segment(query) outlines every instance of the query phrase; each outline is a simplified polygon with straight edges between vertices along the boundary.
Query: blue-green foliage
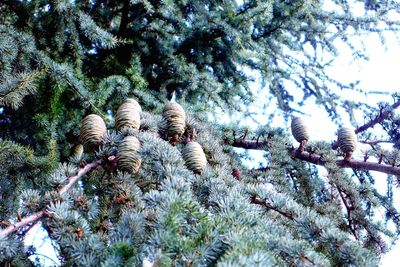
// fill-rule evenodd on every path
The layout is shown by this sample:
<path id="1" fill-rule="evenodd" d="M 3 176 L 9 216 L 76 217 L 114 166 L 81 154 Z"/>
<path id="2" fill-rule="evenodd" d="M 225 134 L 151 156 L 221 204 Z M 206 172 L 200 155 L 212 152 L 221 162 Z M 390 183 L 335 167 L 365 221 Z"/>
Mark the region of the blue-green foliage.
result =
<path id="1" fill-rule="evenodd" d="M 399 122 L 392 106 L 385 104 L 375 109 L 342 99 L 331 88 L 362 91 L 355 83 L 346 85 L 332 79 L 323 71 L 337 53 L 334 43 L 340 39 L 352 49 L 356 58 L 364 57 L 347 34 L 352 31 L 356 33 L 396 31 L 399 24 L 386 15 L 398 9 L 393 2 L 354 1 L 365 6 L 365 14 L 357 17 L 352 14 L 353 1 L 332 1 L 336 11 L 326 10 L 325 1 L 242 1 L 150 1 L 146 0 L 102 1 L 49 1 L 45 0 L 15 1 L 8 0 L 0 2 L 0 169 L 0 228 L 4 228 L 24 217 L 44 210 L 43 226 L 64 266 L 140 266 L 146 260 L 158 266 L 375 266 L 386 249 L 385 241 L 393 242 L 400 232 L 400 223 L 393 199 L 393 179 L 389 179 L 387 195 L 382 195 L 376 190 L 374 178 L 366 171 L 345 172 L 335 164 L 338 154 L 325 142 L 308 143 L 305 150 L 323 156 L 327 173 L 323 173 L 316 167 L 291 157 L 287 152 L 290 141 L 284 130 L 263 126 L 251 133 L 235 124 L 224 126 L 207 123 L 202 111 L 215 112 L 217 107 L 230 112 L 251 104 L 257 95 L 250 85 L 253 70 L 260 75 L 260 82 L 270 90 L 269 100 L 275 99 L 278 107 L 289 115 L 295 102 L 301 106 L 310 97 L 327 110 L 331 118 L 338 119 L 337 107 L 342 106 L 351 114 L 355 108 L 362 108 L 372 118 L 385 112 L 389 114 L 381 125 L 398 148 Z M 175 97 L 185 107 L 187 115 L 185 135 L 175 146 L 160 138 L 159 128 L 163 104 Z M 105 135 L 97 151 L 84 151 L 83 156 L 73 157 L 73 149 L 79 146 L 79 130 L 82 117 L 94 112 L 103 117 L 109 130 Z M 31 224 L 0 240 L 0 265 L 25 266 L 32 264 L 27 258 L 36 251 L 23 248 L 23 239 Z M 141 168 L 134 174 L 121 172 L 113 159 L 124 136 L 135 135 L 140 141 Z M 261 171 L 245 169 L 240 160 L 245 156 L 228 146 L 239 136 L 260 143 L 268 165 Z M 140 129 L 113 130 L 114 114 L 121 102 L 128 97 L 135 97 L 142 106 Z M 181 154 L 185 144 L 192 137 L 203 147 L 208 165 L 202 174 L 194 174 L 187 168 Z M 64 195 L 59 192 L 83 166 L 97 159 L 103 160 L 103 165 L 89 172 Z M 379 146 L 365 155 L 382 159 L 383 163 L 397 166 L 399 152 L 382 151 Z M 301 99 L 296 101 L 290 86 L 295 84 Z M 370 139 L 371 131 L 359 135 Z M 375 215 L 384 210 L 384 219 Z"/>
<path id="2" fill-rule="evenodd" d="M 187 121 L 187 129 L 196 129 L 196 139 L 203 147 L 208 159 L 207 169 L 199 176 L 187 169 L 181 155 L 183 144 L 173 146 L 158 137 L 157 128 L 150 125 L 159 123 L 159 116 L 143 112 L 143 129 L 136 131 L 126 130 L 106 135 L 97 157 L 106 158 L 115 155 L 121 136 L 136 135 L 141 143 L 140 155 L 143 161 L 138 173 L 131 174 L 120 172 L 111 166 L 95 169 L 87 175 L 70 191 L 63 195 L 56 192 L 66 183 L 65 178 L 76 174 L 77 169 L 71 164 L 62 164 L 41 183 L 47 186 L 22 191 L 19 197 L 21 214 L 28 215 L 48 204 L 44 226 L 62 253 L 62 262 L 67 265 L 110 266 L 140 265 L 145 260 L 164 266 L 178 265 L 211 266 L 240 266 L 248 262 L 260 266 L 267 264 L 281 266 L 294 265 L 298 266 L 323 265 L 376 266 L 383 248 L 382 238 L 394 238 L 397 234 L 371 217 L 371 211 L 388 204 L 377 193 L 370 182 L 359 183 L 334 164 L 328 164 L 335 156 L 326 144 L 311 144 L 306 149 L 313 147 L 326 156 L 328 174 L 325 178 L 316 170 L 302 162 L 285 155 L 287 139 L 280 129 L 263 129 L 266 155 L 270 165 L 267 172 L 243 173 L 239 180 L 231 174 L 233 167 L 243 169 L 232 151 L 223 148 L 219 143 L 224 137 L 219 130 L 191 116 Z M 339 191 L 345 194 L 355 208 L 350 227 L 341 203 L 336 197 Z M 7 260 L 21 255 L 10 245 Z M 15 146 L 16 151 L 28 153 L 23 147 Z M 88 158 L 93 157 L 93 152 L 86 151 Z M 394 217 L 388 219 L 398 224 Z"/>

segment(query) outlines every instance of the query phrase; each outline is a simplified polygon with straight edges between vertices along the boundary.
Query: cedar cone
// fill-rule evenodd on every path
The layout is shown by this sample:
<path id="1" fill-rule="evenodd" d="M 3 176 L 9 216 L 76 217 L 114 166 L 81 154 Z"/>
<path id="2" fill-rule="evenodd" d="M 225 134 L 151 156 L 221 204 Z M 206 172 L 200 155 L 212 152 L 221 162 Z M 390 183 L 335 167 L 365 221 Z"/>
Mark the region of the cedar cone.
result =
<path id="1" fill-rule="evenodd" d="M 90 114 L 83 119 L 81 123 L 80 134 L 80 142 L 86 147 L 90 149 L 91 149 L 99 145 L 99 144 L 107 130 L 105 123 L 101 117 L 95 114 Z"/>
<path id="2" fill-rule="evenodd" d="M 128 99 L 123 103 L 121 104 L 116 113 L 115 120 L 115 126 L 117 130 L 121 130 L 124 127 L 128 127 L 136 129 L 139 129 L 140 125 L 140 116 L 141 108 L 139 104 L 133 99 Z"/>
<path id="3" fill-rule="evenodd" d="M 139 153 L 140 148 L 140 144 L 139 140 L 135 137 L 131 136 L 126 136 L 121 142 L 118 147 L 117 158 L 118 167 L 122 170 L 124 170 L 130 173 L 136 172 L 140 169 L 141 161 Z"/>
<path id="4" fill-rule="evenodd" d="M 343 127 L 339 129 L 338 133 L 338 137 L 337 141 L 339 146 L 342 151 L 346 154 L 345 159 L 349 159 L 351 156 L 352 152 L 356 149 L 357 143 L 357 137 L 353 129 L 351 128 Z"/>
<path id="5" fill-rule="evenodd" d="M 186 124 L 186 114 L 183 108 L 177 103 L 170 103 L 165 106 L 162 115 L 163 119 L 160 126 L 161 130 L 166 137 L 173 142 L 176 142 L 183 133 L 184 133 Z"/>
<path id="6" fill-rule="evenodd" d="M 188 143 L 187 143 L 183 151 L 183 158 L 186 164 L 187 168 L 195 173 L 201 174 L 205 169 L 207 164 L 207 160 L 202 148 L 199 143 L 192 141 Z"/>
<path id="7" fill-rule="evenodd" d="M 309 140 L 309 133 L 308 128 L 305 122 L 302 118 L 295 116 L 293 116 L 291 124 L 291 128 L 292 134 L 296 140 L 297 141 L 300 143 L 305 142 Z"/>
<path id="8" fill-rule="evenodd" d="M 130 103 L 136 106 L 136 108 L 141 114 L 142 110 L 140 105 L 135 99 L 131 98 L 128 98 L 126 99 L 125 99 L 124 103 Z"/>

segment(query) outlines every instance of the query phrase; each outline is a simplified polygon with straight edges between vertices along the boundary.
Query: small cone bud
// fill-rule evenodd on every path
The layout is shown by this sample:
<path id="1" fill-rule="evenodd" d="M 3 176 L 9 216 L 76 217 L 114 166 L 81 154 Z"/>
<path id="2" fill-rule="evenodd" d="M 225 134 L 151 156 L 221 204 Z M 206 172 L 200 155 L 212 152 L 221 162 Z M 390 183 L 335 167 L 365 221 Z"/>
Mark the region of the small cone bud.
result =
<path id="1" fill-rule="evenodd" d="M 357 144 L 357 137 L 353 129 L 344 127 L 339 129 L 338 133 L 338 137 L 337 141 L 340 148 L 343 152 L 347 154 L 351 154 L 356 148 Z"/>
<path id="2" fill-rule="evenodd" d="M 183 108 L 177 103 L 170 103 L 165 106 L 162 116 L 163 120 L 161 125 L 161 129 L 168 139 L 177 139 L 184 133 L 186 124 L 186 114 Z"/>
<path id="3" fill-rule="evenodd" d="M 207 160 L 203 150 L 199 143 L 195 142 L 191 142 L 187 143 L 183 151 L 183 158 L 188 169 L 194 172 L 199 174 L 203 172 L 205 169 L 207 164 Z"/>
<path id="4" fill-rule="evenodd" d="M 118 109 L 115 118 L 115 125 L 117 130 L 121 130 L 123 127 L 127 127 L 135 129 L 139 129 L 140 125 L 140 114 L 141 110 L 140 106 L 135 100 L 131 99 L 127 99 Z"/>
<path id="5" fill-rule="evenodd" d="M 297 142 L 298 141 L 300 143 L 305 142 L 309 140 L 309 135 L 308 128 L 305 122 L 302 118 L 294 116 L 292 119 L 291 126 L 292 135 L 293 135 Z"/>
<path id="6" fill-rule="evenodd" d="M 86 147 L 90 149 L 99 145 L 99 143 L 102 139 L 107 130 L 105 123 L 101 117 L 95 114 L 90 114 L 83 119 L 81 123 L 80 134 L 80 140 L 82 144 Z"/>
<path id="7" fill-rule="evenodd" d="M 232 173 L 231 173 L 233 177 L 234 177 L 238 180 L 240 181 L 241 177 L 241 171 L 237 168 L 233 168 L 232 171 Z"/>
<path id="8" fill-rule="evenodd" d="M 139 153 L 140 148 L 140 144 L 139 140 L 135 137 L 131 136 L 126 136 L 121 142 L 118 147 L 117 158 L 118 167 L 122 170 L 132 173 L 136 172 L 140 169 L 141 161 Z"/>

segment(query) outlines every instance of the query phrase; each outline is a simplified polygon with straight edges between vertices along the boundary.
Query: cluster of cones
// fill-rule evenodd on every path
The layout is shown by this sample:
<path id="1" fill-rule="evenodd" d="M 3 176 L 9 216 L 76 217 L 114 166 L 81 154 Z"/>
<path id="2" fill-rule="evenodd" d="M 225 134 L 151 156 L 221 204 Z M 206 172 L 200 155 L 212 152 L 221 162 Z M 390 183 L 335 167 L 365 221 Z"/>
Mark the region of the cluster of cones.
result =
<path id="1" fill-rule="evenodd" d="M 351 155 L 355 151 L 357 144 L 357 137 L 353 128 L 343 127 L 338 130 L 338 135 L 337 142 L 339 147 L 345 154 L 345 159 L 350 159 Z M 310 140 L 310 136 L 309 131 L 305 121 L 302 118 L 294 116 L 291 123 L 291 128 L 292 134 L 296 140 L 300 143 L 300 148 L 303 149 L 305 143 Z"/>
<path id="2" fill-rule="evenodd" d="M 165 107 L 162 114 L 162 121 L 159 128 L 162 136 L 172 144 L 174 145 L 180 140 L 186 129 L 186 114 L 183 108 L 177 103 L 168 103 Z M 133 136 L 127 136 L 122 139 L 118 146 L 116 158 L 119 169 L 132 173 L 138 172 L 141 164 L 140 151 L 141 145 L 139 140 Z M 82 145 L 79 149 L 85 148 L 91 150 L 95 149 L 100 145 L 107 130 L 104 120 L 98 115 L 94 114 L 90 114 L 83 119 L 81 123 L 80 134 L 80 141 Z M 141 107 L 137 101 L 129 98 L 125 100 L 117 110 L 115 118 L 115 127 L 117 131 L 122 131 L 125 129 L 133 129 L 140 130 Z M 194 141 L 188 141 L 182 152 L 182 156 L 188 169 L 198 174 L 202 173 L 205 169 L 207 165 L 207 160 L 204 152 L 200 144 Z"/>

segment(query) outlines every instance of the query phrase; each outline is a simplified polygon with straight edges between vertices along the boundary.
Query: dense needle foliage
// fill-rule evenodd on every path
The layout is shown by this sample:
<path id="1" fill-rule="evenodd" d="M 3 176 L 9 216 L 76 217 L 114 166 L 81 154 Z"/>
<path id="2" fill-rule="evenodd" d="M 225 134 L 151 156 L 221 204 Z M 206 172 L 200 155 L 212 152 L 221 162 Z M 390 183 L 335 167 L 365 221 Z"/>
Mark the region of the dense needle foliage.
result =
<path id="1" fill-rule="evenodd" d="M 230 1 L 74 0 L 0 0 L 0 229 L 6 229 L 31 215 L 40 214 L 41 227 L 49 236 L 62 264 L 68 266 L 140 266 L 145 259 L 157 266 L 374 266 L 400 231 L 399 215 L 393 203 L 393 191 L 398 177 L 388 174 L 386 195 L 377 192 L 374 176 L 360 166 L 349 173 L 336 161 L 342 155 L 325 142 L 311 142 L 294 153 L 287 129 L 275 129 L 262 125 L 251 133 L 235 124 L 217 125 L 206 120 L 217 107 L 227 112 L 244 112 L 254 101 L 257 94 L 250 86 L 254 72 L 260 75 L 264 88 L 270 92 L 266 105 L 273 103 L 287 116 L 310 98 L 325 109 L 330 119 L 340 124 L 339 107 L 351 113 L 356 107 L 365 111 L 365 119 L 359 125 L 376 118 L 368 127 L 357 132 L 359 138 L 373 140 L 377 139 L 373 126 L 380 124 L 385 140 L 394 145 L 392 150 L 383 150 L 378 139 L 365 154 L 364 162 L 374 158 L 397 174 L 400 119 L 394 110 L 400 105 L 398 96 L 394 95 L 395 104 L 387 103 L 375 108 L 341 98 L 337 89 L 363 91 L 356 83 L 344 84 L 329 77 L 325 71 L 337 55 L 335 42 L 342 42 L 352 50 L 355 58 L 365 58 L 357 35 L 370 33 L 383 38 L 385 32 L 397 32 L 400 22 L 396 20 L 400 7 L 397 1 L 324 1 L 310 0 Z M 36 221 L 24 225 L 11 234 L 0 235 L 0 265 L 16 266 L 33 265 L 28 258 L 36 249 L 23 247 L 24 237 Z M 80 129 L 82 119 L 89 114 L 96 114 L 103 118 L 108 129 L 99 146 L 81 151 Z M 163 130 L 163 106 L 172 99 L 180 102 L 186 111 L 185 132 L 180 138 L 172 140 Z M 137 173 L 122 172 L 116 160 L 120 144 L 125 136 L 136 136 L 140 142 L 141 165 Z M 128 96 L 141 104 L 140 129 L 121 128 L 118 132 L 114 126 L 115 112 Z M 192 140 L 198 142 L 204 151 L 207 161 L 206 169 L 194 174 L 182 156 L 186 143 Z M 268 164 L 259 170 L 248 170 L 241 162 L 242 156 L 233 146 L 263 150 Z M 317 164 L 324 165 L 323 172 L 300 155 L 321 155 Z M 80 179 L 69 188 L 68 184 L 76 175 Z M 77 171 L 89 169 L 81 178 Z M 293 95 L 301 95 L 297 103 Z"/>

